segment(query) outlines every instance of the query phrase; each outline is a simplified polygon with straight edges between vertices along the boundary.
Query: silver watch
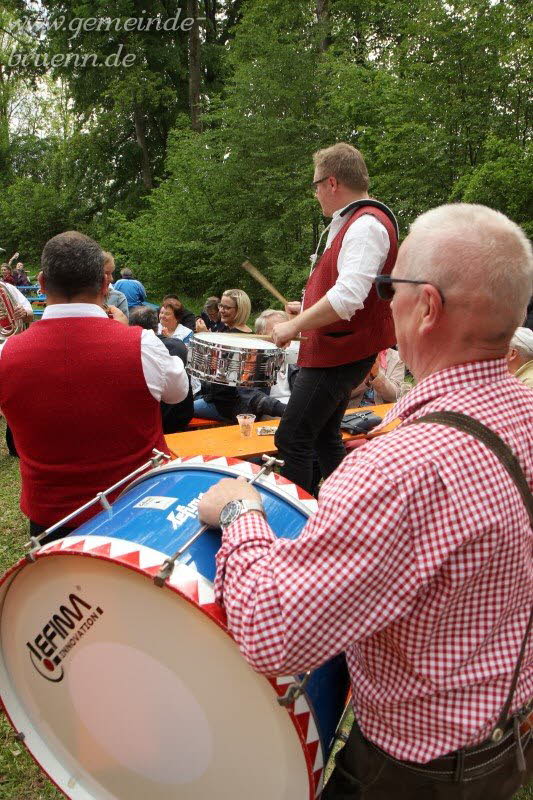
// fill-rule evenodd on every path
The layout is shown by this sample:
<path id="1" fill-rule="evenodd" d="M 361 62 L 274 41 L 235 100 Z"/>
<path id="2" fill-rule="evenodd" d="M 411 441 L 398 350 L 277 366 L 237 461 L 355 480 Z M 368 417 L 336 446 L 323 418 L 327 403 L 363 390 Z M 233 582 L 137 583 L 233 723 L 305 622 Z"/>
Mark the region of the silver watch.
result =
<path id="1" fill-rule="evenodd" d="M 261 502 L 246 500 L 231 500 L 221 509 L 219 520 L 220 527 L 224 530 L 226 528 L 243 514 L 252 511 L 257 511 L 266 516 Z"/>

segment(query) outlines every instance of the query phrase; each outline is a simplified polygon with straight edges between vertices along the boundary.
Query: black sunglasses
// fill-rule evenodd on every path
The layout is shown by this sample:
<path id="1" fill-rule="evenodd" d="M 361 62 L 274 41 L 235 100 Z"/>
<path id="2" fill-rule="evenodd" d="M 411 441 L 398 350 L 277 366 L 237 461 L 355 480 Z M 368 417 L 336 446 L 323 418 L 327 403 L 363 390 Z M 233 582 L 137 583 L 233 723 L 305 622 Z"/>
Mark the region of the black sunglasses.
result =
<path id="1" fill-rule="evenodd" d="M 311 186 L 314 192 L 316 193 L 319 184 L 328 179 L 329 176 L 326 176 L 322 178 L 312 182 Z"/>
<path id="2" fill-rule="evenodd" d="M 437 289 L 444 305 L 445 300 L 444 296 L 441 290 L 431 282 L 423 280 L 400 279 L 387 275 L 378 275 L 374 280 L 378 297 L 383 300 L 390 302 L 394 298 L 395 290 L 393 284 L 396 283 L 403 283 L 419 285 L 430 285 Z"/>

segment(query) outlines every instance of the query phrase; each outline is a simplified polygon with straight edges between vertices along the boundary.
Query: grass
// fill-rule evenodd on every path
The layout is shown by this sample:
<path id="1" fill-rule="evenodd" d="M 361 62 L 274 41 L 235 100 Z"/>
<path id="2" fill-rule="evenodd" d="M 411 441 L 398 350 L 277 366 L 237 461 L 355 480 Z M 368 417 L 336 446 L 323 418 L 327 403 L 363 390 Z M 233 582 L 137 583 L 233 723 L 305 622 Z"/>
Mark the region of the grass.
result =
<path id="1" fill-rule="evenodd" d="M 42 773 L 22 745 L 15 740 L 13 732 L 5 716 L 0 713 L 0 800 L 57 800 L 63 797 Z M 23 553 L 22 546 L 27 539 L 27 521 L 18 508 L 19 488 L 20 484 L 19 477 L 18 460 L 9 456 L 5 444 L 5 423 L 0 419 L 0 532 L 0 574 L 15 563 Z M 533 783 L 516 794 L 514 800 L 533 800 Z M 348 732 L 351 725 L 351 718 L 349 714 L 343 724 L 343 731 Z"/>

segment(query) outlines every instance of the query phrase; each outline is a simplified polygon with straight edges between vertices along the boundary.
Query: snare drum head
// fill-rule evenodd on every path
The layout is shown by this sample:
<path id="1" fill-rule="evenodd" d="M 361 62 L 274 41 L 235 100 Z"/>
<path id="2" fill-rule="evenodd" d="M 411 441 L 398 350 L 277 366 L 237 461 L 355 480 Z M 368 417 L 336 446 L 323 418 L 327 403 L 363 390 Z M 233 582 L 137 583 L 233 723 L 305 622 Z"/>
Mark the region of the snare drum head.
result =
<path id="1" fill-rule="evenodd" d="M 274 343 L 261 339 L 256 338 L 252 335 L 244 334 L 241 336 L 234 334 L 229 335 L 221 332 L 207 333 L 198 333 L 194 335 L 193 341 L 197 341 L 203 344 L 214 345 L 222 345 L 225 347 L 250 349 L 265 350 L 275 350 L 279 349 Z"/>
<path id="2" fill-rule="evenodd" d="M 162 552 L 140 543 L 89 533 L 90 520 L 80 533 L 42 547 L 33 565 L 21 561 L 0 583 L 0 687 L 7 714 L 37 762 L 67 796 L 81 800 L 225 800 L 306 800 L 315 796 L 322 774 L 325 748 L 305 696 L 299 697 L 292 714 L 275 701 L 291 681 L 290 675 L 271 681 L 251 670 L 225 628 L 224 612 L 215 604 L 212 583 L 201 575 L 194 563 L 179 563 L 162 589 L 152 582 L 165 557 Z M 148 476 L 146 490 L 151 497 L 169 477 L 168 470 Z M 143 489 L 137 483 L 131 493 Z"/>

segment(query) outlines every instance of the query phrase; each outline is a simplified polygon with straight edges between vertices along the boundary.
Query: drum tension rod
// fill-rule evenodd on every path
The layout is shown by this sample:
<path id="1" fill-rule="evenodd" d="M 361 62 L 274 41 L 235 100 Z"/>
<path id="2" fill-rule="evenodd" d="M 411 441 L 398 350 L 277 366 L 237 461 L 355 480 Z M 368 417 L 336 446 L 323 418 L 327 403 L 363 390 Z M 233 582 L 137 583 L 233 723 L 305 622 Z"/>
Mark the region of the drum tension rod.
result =
<path id="1" fill-rule="evenodd" d="M 110 487 L 100 492 L 92 499 L 36 536 L 31 536 L 29 542 L 23 546 L 30 551 L 26 555 L 26 560 L 30 563 L 35 562 L 35 553 L 41 547 L 42 541 L 45 537 L 63 526 L 82 512 L 87 510 L 94 504 L 99 503 L 105 511 L 113 510 L 106 496 L 115 491 L 124 484 L 130 481 L 148 468 L 155 468 L 161 465 L 162 461 L 169 461 L 172 457 L 155 448 L 152 450 L 153 456 L 150 460 L 128 475 Z"/>
<path id="2" fill-rule="evenodd" d="M 278 704 L 284 707 L 292 706 L 297 698 L 302 694 L 305 688 L 311 674 L 311 671 L 307 671 L 303 676 L 302 681 L 297 681 L 289 685 L 284 695 L 278 697 L 277 700 Z"/>
<path id="3" fill-rule="evenodd" d="M 160 570 L 153 579 L 155 586 L 162 587 L 172 574 L 176 562 L 210 526 L 206 525 L 202 525 L 190 538 L 190 539 L 169 558 L 164 561 Z M 276 466 L 280 467 L 284 466 L 284 461 L 277 459 L 273 456 L 263 454 L 262 458 L 264 465 L 254 477 L 248 481 L 252 486 L 262 475 L 269 475 Z"/>

